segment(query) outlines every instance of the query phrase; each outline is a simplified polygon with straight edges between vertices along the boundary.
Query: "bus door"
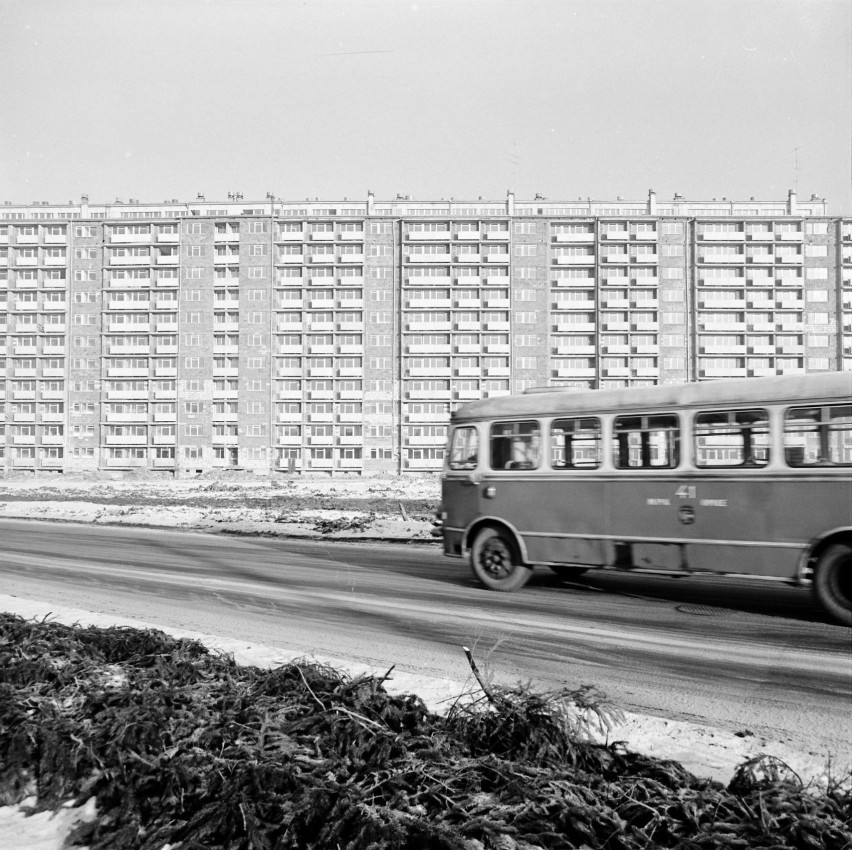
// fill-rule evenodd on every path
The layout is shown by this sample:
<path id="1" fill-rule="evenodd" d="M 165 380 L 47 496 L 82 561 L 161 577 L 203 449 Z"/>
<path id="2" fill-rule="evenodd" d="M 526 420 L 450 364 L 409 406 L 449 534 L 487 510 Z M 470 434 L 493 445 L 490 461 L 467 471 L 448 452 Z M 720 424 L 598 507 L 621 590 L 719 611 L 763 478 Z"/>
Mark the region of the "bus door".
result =
<path id="1" fill-rule="evenodd" d="M 444 549 L 445 555 L 460 556 L 463 532 L 481 515 L 482 471 L 479 433 L 476 425 L 457 426 L 452 432 L 445 469 L 442 478 L 442 494 L 441 509 L 444 515 L 443 528 Z"/>
<path id="2" fill-rule="evenodd" d="M 770 544 L 785 532 L 775 527 L 773 494 L 777 489 L 763 472 L 770 459 L 770 432 L 768 411 L 757 408 L 750 409 L 706 411 L 695 414 L 692 430 L 695 472 L 688 479 L 681 479 L 674 493 L 674 502 L 685 537 L 690 539 L 687 556 L 690 569 L 697 571 L 726 572 L 778 575 L 780 569 L 791 576 L 795 574 L 798 551 L 788 546 L 774 547 Z"/>
<path id="3" fill-rule="evenodd" d="M 681 450 L 679 417 L 675 414 L 661 413 L 617 416 L 613 422 L 612 459 L 616 472 L 608 482 L 605 500 L 611 546 L 610 563 L 617 568 L 638 568 L 679 571 L 688 569 L 686 538 L 691 536 L 689 529 L 694 518 L 694 501 L 679 499 L 678 494 L 682 480 L 676 471 L 680 462 Z"/>

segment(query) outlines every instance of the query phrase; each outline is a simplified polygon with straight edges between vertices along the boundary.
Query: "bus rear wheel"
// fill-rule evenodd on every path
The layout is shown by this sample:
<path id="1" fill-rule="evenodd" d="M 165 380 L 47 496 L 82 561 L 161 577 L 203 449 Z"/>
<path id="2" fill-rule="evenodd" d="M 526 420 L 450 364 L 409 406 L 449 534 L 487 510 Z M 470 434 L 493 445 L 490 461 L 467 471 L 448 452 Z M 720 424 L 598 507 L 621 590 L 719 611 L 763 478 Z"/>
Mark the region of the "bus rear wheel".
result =
<path id="1" fill-rule="evenodd" d="M 489 589 L 507 592 L 519 589 L 528 581 L 532 573 L 532 568 L 522 564 L 514 541 L 506 531 L 492 527 L 486 527 L 479 531 L 474 538 L 470 555 L 470 564 L 474 576 Z"/>
<path id="2" fill-rule="evenodd" d="M 843 625 L 852 626 L 852 545 L 836 543 L 829 546 L 820 556 L 814 573 L 813 588 L 817 600 L 824 610 L 837 622 Z"/>

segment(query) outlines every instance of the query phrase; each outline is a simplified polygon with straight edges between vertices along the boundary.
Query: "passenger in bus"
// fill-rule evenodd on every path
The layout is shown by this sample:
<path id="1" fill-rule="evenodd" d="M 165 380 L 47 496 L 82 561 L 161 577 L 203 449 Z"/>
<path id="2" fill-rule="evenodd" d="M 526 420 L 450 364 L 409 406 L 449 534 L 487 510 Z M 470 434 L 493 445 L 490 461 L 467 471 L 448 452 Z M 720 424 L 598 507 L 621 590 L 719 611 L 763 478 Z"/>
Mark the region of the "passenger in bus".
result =
<path id="1" fill-rule="evenodd" d="M 539 460 L 539 439 L 537 435 L 533 435 L 526 439 L 517 439 L 512 442 L 512 446 L 511 457 L 505 467 L 507 469 L 530 469 L 537 468 Z"/>

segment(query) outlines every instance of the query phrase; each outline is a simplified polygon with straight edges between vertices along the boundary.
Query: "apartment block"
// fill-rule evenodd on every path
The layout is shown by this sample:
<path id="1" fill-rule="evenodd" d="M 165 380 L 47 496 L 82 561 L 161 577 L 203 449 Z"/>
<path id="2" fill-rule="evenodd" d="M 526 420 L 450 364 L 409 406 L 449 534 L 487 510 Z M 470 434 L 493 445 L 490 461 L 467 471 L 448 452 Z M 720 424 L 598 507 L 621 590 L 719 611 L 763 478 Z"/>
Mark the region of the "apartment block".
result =
<path id="1" fill-rule="evenodd" d="M 179 476 L 232 467 L 264 474 L 420 474 L 440 469 L 449 412 L 466 401 L 548 385 L 572 389 L 647 385 L 804 371 L 852 370 L 852 218 L 829 216 L 824 199 L 799 200 L 793 191 L 784 202 L 660 201 L 652 191 L 644 200 L 552 202 L 544 198 L 416 202 L 409 198 L 295 202 L 272 198 L 249 204 L 236 195 L 223 202 L 91 203 L 0 205 L 0 474 L 152 470 Z"/>

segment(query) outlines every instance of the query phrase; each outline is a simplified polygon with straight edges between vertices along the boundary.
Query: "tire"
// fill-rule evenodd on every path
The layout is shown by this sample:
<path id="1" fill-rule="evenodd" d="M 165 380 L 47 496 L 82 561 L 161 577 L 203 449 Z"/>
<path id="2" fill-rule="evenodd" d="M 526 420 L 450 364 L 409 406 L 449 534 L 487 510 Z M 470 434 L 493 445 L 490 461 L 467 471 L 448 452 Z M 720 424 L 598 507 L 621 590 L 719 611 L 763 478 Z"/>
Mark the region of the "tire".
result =
<path id="1" fill-rule="evenodd" d="M 585 573 L 589 569 L 586 567 L 580 567 L 560 565 L 549 565 L 549 568 L 561 579 L 570 581 L 578 578 Z"/>
<path id="2" fill-rule="evenodd" d="M 825 612 L 837 623 L 847 626 L 852 626 L 852 545 L 836 543 L 829 546 L 820 556 L 814 572 L 813 589 L 816 599 Z"/>
<path id="3" fill-rule="evenodd" d="M 527 583 L 532 574 L 532 568 L 522 564 L 513 538 L 504 530 L 492 527 L 485 527 L 476 533 L 470 552 L 470 566 L 475 577 L 489 589 L 506 592 L 517 590 Z"/>

